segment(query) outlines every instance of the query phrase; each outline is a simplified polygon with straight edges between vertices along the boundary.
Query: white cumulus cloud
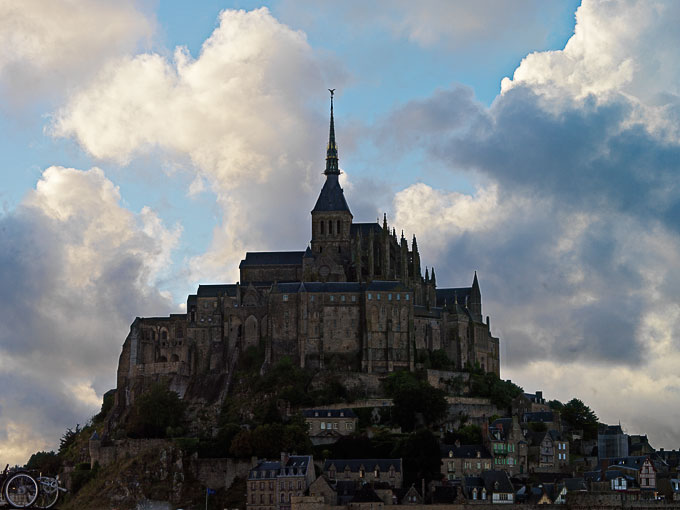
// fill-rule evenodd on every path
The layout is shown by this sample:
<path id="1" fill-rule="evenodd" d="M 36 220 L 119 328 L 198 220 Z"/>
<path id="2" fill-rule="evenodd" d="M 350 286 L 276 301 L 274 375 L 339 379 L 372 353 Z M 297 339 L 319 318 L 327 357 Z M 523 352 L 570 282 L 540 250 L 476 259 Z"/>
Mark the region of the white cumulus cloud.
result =
<path id="1" fill-rule="evenodd" d="M 0 321 L 3 325 L 0 340 L 0 447 L 10 463 L 23 463 L 36 448 L 52 448 L 65 429 L 95 413 L 102 394 L 115 385 L 115 368 L 122 341 L 135 315 L 151 315 L 168 312 L 173 304 L 158 291 L 155 281 L 178 241 L 180 229 L 167 229 L 148 207 L 136 214 L 123 207 L 118 189 L 97 167 L 86 171 L 55 166 L 45 169 L 35 189 L 29 193 L 18 207 L 0 218 Z"/>

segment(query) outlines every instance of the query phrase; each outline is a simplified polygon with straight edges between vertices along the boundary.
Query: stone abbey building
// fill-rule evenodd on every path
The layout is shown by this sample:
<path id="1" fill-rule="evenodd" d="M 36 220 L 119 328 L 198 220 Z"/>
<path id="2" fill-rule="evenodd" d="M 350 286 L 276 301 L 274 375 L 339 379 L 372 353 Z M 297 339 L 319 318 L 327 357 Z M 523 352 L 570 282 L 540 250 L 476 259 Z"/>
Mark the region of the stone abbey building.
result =
<path id="1" fill-rule="evenodd" d="M 438 288 L 434 268 L 423 275 L 415 234 L 410 243 L 383 219 L 382 223 L 355 223 L 339 181 L 338 152 L 334 132 L 333 101 L 331 96 L 330 132 L 326 159 L 325 182 L 311 213 L 311 240 L 306 250 L 289 252 L 248 252 L 240 264 L 240 283 L 219 285 L 200 285 L 196 294 L 188 297 L 186 314 L 175 314 L 161 318 L 136 318 L 123 348 L 118 371 L 118 388 L 131 388 L 136 378 L 169 375 L 188 378 L 197 374 L 229 375 L 241 352 L 251 346 L 260 346 L 265 352 L 265 368 L 286 355 L 303 367 L 374 373 L 416 369 L 428 352 L 442 348 L 459 369 L 476 363 L 485 371 L 499 373 L 499 340 L 491 335 L 488 318 L 483 320 L 480 287 L 475 273 L 470 287 Z"/>

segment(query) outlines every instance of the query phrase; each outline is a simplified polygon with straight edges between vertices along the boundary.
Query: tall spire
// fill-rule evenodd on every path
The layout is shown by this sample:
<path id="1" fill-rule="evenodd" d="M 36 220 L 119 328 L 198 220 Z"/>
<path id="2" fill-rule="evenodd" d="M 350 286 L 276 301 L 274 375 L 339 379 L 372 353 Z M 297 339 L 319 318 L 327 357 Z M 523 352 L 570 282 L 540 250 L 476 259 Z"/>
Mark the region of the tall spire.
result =
<path id="1" fill-rule="evenodd" d="M 339 175 L 340 173 L 338 163 L 338 155 L 337 146 L 335 138 L 334 120 L 333 111 L 333 98 L 335 89 L 329 89 L 331 96 L 330 125 L 329 136 L 329 140 L 327 148 L 326 164 L 326 168 L 324 172 L 325 175 Z"/>

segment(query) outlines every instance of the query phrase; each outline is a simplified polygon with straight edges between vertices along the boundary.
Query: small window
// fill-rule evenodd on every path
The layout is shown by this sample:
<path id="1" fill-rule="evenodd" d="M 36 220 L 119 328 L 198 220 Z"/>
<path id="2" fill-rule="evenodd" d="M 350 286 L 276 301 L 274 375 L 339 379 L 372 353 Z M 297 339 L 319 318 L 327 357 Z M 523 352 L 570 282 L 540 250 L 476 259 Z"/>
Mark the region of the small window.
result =
<path id="1" fill-rule="evenodd" d="M 320 233 L 321 235 L 325 235 L 325 223 L 324 221 L 320 221 Z"/>
<path id="2" fill-rule="evenodd" d="M 396 300 L 399 301 L 400 299 L 400 295 L 398 292 L 396 295 Z"/>
<path id="3" fill-rule="evenodd" d="M 310 295 L 310 302 L 314 302 L 314 295 Z"/>
<path id="4" fill-rule="evenodd" d="M 329 235 L 332 235 L 333 233 L 333 225 L 332 220 L 329 220 L 328 223 L 328 231 Z"/>
<path id="5" fill-rule="evenodd" d="M 370 300 L 372 300 L 372 294 L 370 293 L 367 294 L 367 299 Z"/>
<path id="6" fill-rule="evenodd" d="M 340 220 L 337 220 L 336 226 L 336 230 L 337 234 L 341 234 L 341 227 Z"/>
<path id="7" fill-rule="evenodd" d="M 376 298 L 377 300 L 381 300 L 381 295 L 379 292 L 377 295 L 376 293 Z"/>
<path id="8" fill-rule="evenodd" d="M 408 294 L 405 295 L 405 300 L 408 301 L 410 300 L 410 295 Z"/>
<path id="9" fill-rule="evenodd" d="M 392 294 L 390 293 L 388 293 L 388 301 L 391 301 L 392 299 Z"/>
<path id="10" fill-rule="evenodd" d="M 285 294 L 283 296 L 283 301 L 286 302 L 288 301 L 288 296 L 289 295 Z"/>
<path id="11" fill-rule="evenodd" d="M 341 295 L 341 301 L 344 302 L 345 302 L 345 296 L 343 295 Z"/>
<path id="12" fill-rule="evenodd" d="M 335 296 L 333 295 L 330 296 L 330 300 L 332 303 L 335 299 Z"/>
<path id="13" fill-rule="evenodd" d="M 356 302 L 356 296 L 354 295 L 351 296 L 351 301 L 354 302 Z"/>

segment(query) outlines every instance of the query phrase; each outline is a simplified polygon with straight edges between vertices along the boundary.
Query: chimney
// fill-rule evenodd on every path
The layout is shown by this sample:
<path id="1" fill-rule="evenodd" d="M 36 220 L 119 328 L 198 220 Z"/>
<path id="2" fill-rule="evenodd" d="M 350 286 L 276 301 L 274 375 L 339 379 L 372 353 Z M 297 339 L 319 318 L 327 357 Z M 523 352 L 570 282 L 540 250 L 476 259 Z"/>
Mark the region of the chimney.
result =
<path id="1" fill-rule="evenodd" d="M 281 466 L 283 469 L 286 465 L 289 459 L 289 454 L 286 452 L 281 452 Z"/>
<path id="2" fill-rule="evenodd" d="M 544 403 L 543 397 L 542 395 L 542 391 L 536 391 L 535 394 L 537 403 Z"/>

